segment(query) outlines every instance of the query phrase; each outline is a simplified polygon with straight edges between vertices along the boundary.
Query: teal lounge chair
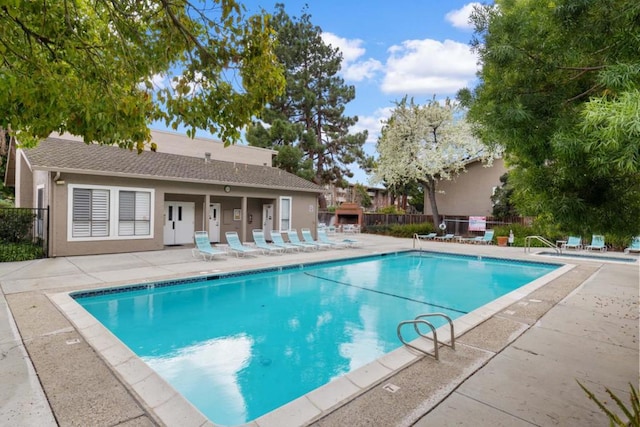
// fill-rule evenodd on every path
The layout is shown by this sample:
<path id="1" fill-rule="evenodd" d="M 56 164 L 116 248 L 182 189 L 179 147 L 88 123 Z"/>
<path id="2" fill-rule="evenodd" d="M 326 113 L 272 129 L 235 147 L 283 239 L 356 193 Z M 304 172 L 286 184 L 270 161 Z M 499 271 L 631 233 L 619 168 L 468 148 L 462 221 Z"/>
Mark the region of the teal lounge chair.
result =
<path id="1" fill-rule="evenodd" d="M 493 244 L 494 230 L 486 230 L 484 236 L 478 236 L 477 240 L 473 243 L 486 244 Z"/>
<path id="2" fill-rule="evenodd" d="M 425 240 L 432 240 L 436 238 L 437 237 L 437 233 L 433 232 L 432 233 L 424 234 L 416 234 L 416 236 L 418 239 Z"/>
<path id="3" fill-rule="evenodd" d="M 289 252 L 298 251 L 304 248 L 295 244 L 285 242 L 280 232 L 272 231 L 271 233 L 271 237 L 274 245 L 284 249 L 286 251 L 291 251 Z"/>
<path id="4" fill-rule="evenodd" d="M 329 239 L 324 229 L 318 229 L 317 234 L 318 232 L 318 242 L 331 245 L 332 247 L 341 248 L 352 246 L 351 239 L 345 239 L 342 241 L 336 241 Z"/>
<path id="5" fill-rule="evenodd" d="M 302 228 L 301 231 L 302 237 L 302 241 L 303 243 L 307 243 L 315 245 L 319 248 L 325 248 L 323 249 L 331 248 L 333 245 L 329 243 L 324 243 L 314 240 L 311 234 L 311 232 L 309 228 Z"/>
<path id="6" fill-rule="evenodd" d="M 318 249 L 319 247 L 320 246 L 301 241 L 298 236 L 297 231 L 296 229 L 292 229 L 286 232 L 289 239 L 290 243 L 298 246 L 306 250 L 309 249 Z"/>
<path id="7" fill-rule="evenodd" d="M 582 242 L 581 240 L 581 236 L 569 236 L 568 241 L 563 244 L 562 245 L 562 249 L 575 249 L 579 250 L 583 248 Z"/>
<path id="8" fill-rule="evenodd" d="M 446 234 L 442 236 L 436 236 L 434 239 L 445 241 L 449 241 L 453 240 L 454 236 L 454 234 Z"/>
<path id="9" fill-rule="evenodd" d="M 231 251 L 235 253 L 238 258 L 241 254 L 243 256 L 249 254 L 256 254 L 262 251 L 258 250 L 260 249 L 250 247 L 243 245 L 239 238 L 237 232 L 226 232 L 225 235 Z"/>
<path id="10" fill-rule="evenodd" d="M 640 236 L 636 236 L 632 238 L 632 240 L 631 244 L 629 247 L 625 248 L 624 253 L 628 254 L 632 252 L 636 252 L 640 253 Z"/>
<path id="11" fill-rule="evenodd" d="M 607 250 L 607 248 L 605 245 L 605 239 L 603 235 L 595 235 L 595 233 L 592 237 L 592 241 L 590 245 L 585 246 L 586 251 L 587 250 L 599 250 L 603 252 Z"/>
<path id="12" fill-rule="evenodd" d="M 493 244 L 494 230 L 486 230 L 484 235 L 482 236 L 478 236 L 469 238 L 465 238 L 460 241 L 467 243 L 480 244 Z"/>
<path id="13" fill-rule="evenodd" d="M 280 254 L 284 253 L 284 248 L 271 244 L 267 243 L 265 236 L 263 231 L 259 229 L 253 229 L 252 232 L 254 240 L 255 246 L 263 251 L 263 253 L 272 254 Z"/>
<path id="14" fill-rule="evenodd" d="M 226 255 L 226 252 L 215 247 L 211 246 L 209 239 L 208 233 L 205 231 L 196 231 L 194 235 L 195 246 L 192 250 L 192 254 L 194 257 L 198 255 L 202 256 L 204 260 L 208 259 L 211 260 L 216 256 L 222 255 Z"/>

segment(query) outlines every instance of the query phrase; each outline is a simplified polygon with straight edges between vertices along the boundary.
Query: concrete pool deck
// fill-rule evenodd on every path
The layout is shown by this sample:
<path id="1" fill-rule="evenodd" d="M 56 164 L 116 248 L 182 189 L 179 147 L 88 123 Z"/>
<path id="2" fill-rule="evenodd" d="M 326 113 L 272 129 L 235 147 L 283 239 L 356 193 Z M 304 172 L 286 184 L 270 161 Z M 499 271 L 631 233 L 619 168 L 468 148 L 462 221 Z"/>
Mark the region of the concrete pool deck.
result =
<path id="1" fill-rule="evenodd" d="M 253 426 L 306 424 L 319 426 L 456 425 L 607 425 L 607 419 L 577 385 L 577 379 L 608 402 L 604 387 L 610 388 L 628 403 L 628 383 L 638 386 L 640 365 L 638 346 L 639 265 L 575 259 L 544 258 L 524 253 L 522 249 L 440 242 L 420 242 L 422 248 L 428 250 L 571 264 L 575 267 L 493 314 L 458 338 L 455 351 L 442 346 L 440 360 L 422 356 L 383 377 L 374 386 L 343 399 L 338 392 L 328 411 L 312 408 L 312 419 L 294 412 L 276 422 L 267 417 Z M 141 401 L 136 390 L 92 348 L 78 329 L 52 300 L 54 295 L 71 291 L 286 264 L 302 263 L 412 248 L 412 240 L 362 234 L 356 238 L 364 244 L 361 248 L 245 258 L 228 257 L 207 262 L 192 258 L 190 248 L 169 248 L 165 251 L 62 258 L 0 264 L 0 425 L 51 425 L 134 426 L 161 425 L 166 418 L 158 415 L 149 402 Z M 202 425 L 207 423 L 191 417 L 178 425 Z"/>

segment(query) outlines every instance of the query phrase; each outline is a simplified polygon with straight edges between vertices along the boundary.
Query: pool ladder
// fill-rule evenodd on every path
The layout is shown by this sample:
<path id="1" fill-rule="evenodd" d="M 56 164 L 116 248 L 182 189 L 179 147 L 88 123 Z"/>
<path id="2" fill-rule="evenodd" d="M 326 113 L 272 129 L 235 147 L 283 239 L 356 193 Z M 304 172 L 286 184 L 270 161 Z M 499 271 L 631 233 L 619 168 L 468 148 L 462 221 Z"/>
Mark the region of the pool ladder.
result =
<path id="1" fill-rule="evenodd" d="M 450 317 L 442 313 L 427 313 L 418 315 L 415 319 L 400 322 L 397 327 L 397 334 L 399 339 L 403 344 L 424 354 L 434 356 L 436 360 L 439 360 L 439 346 L 440 342 L 438 341 L 436 329 L 431 322 L 423 319 L 433 317 L 443 317 L 449 323 L 450 329 L 450 344 L 441 341 L 441 343 L 450 347 L 455 351 L 455 336 L 453 323 Z M 402 327 L 406 325 L 413 325 L 416 333 L 421 337 L 434 341 L 434 351 L 433 353 L 417 347 L 406 341 L 402 335 Z M 422 333 L 419 328 L 421 324 L 429 327 L 432 333 L 433 338 Z"/>

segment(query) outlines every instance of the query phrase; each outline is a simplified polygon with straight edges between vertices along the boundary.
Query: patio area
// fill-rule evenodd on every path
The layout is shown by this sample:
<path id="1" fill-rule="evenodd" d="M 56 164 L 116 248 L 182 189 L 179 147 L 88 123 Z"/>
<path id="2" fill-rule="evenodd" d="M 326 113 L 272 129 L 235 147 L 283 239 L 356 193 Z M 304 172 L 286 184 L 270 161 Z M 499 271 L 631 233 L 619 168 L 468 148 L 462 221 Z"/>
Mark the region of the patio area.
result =
<path id="1" fill-rule="evenodd" d="M 638 262 L 626 264 L 593 259 L 552 259 L 525 253 L 522 248 L 425 241 L 417 244 L 424 250 L 570 264 L 572 268 L 508 306 L 486 316 L 478 325 L 472 325 L 456 340 L 456 351 L 442 346 L 440 361 L 425 356 L 392 370 L 373 386 L 356 393 L 337 393 L 323 405 L 310 403 L 307 413 L 301 413 L 300 406 L 286 406 L 275 416 L 267 415 L 251 426 L 407 426 L 454 425 L 521 426 L 544 425 L 592 426 L 608 425 L 608 420 L 578 386 L 578 379 L 599 397 L 608 401 L 604 388 L 610 388 L 628 403 L 628 383 L 639 384 L 638 319 L 640 271 Z M 52 299 L 62 292 L 193 276 L 412 249 L 413 240 L 357 233 L 354 238 L 362 243 L 361 247 L 242 258 L 230 256 L 210 261 L 193 258 L 189 246 L 153 252 L 60 258 L 0 264 L 0 382 L 0 424 L 51 426 L 90 425 L 94 426 L 213 425 L 205 419 L 178 411 L 163 402 L 146 402 L 119 371 L 113 369 L 106 356 L 92 348 L 82 330 L 63 313 Z"/>

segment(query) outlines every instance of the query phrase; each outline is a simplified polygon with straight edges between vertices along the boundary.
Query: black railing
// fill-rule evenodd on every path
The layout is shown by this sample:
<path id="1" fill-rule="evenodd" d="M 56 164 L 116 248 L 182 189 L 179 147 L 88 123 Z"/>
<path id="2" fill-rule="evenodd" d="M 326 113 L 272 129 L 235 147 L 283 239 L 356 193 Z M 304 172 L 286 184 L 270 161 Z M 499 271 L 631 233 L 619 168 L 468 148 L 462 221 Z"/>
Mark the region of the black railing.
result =
<path id="1" fill-rule="evenodd" d="M 0 208 L 0 261 L 20 261 L 28 259 L 45 258 L 48 256 L 49 216 L 49 207 L 45 208 Z"/>

